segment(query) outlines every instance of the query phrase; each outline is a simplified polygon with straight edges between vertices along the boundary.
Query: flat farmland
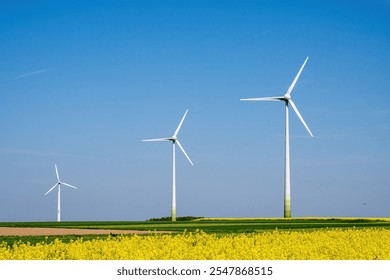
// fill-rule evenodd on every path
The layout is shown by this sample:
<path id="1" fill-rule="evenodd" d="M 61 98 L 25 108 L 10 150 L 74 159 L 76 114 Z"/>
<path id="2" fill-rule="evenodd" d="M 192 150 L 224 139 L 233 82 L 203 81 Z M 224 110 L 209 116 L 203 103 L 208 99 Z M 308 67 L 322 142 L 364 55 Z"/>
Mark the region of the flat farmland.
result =
<path id="1" fill-rule="evenodd" d="M 295 218 L 289 219 L 275 218 L 271 219 L 257 218 L 204 218 L 191 221 L 179 221 L 175 222 L 165 221 L 88 221 L 66 222 L 28 222 L 0 223 L 0 227 L 25 228 L 50 228 L 108 230 L 137 231 L 144 231 L 149 232 L 160 231 L 176 233 L 185 231 L 190 232 L 199 230 L 208 233 L 228 234 L 258 232 L 277 230 L 306 230 L 327 229 L 340 228 L 344 229 L 353 228 L 381 228 L 390 229 L 390 218 Z"/>
<path id="2" fill-rule="evenodd" d="M 55 235 L 0 236 L 0 259 L 44 260 L 77 259 L 90 260 L 147 259 L 151 260 L 176 259 L 304 259 L 345 259 L 386 260 L 390 259 L 390 218 L 297 218 L 295 219 L 201 219 L 183 222 L 163 222 L 159 221 L 135 222 L 97 222 L 60 222 L 0 223 L 0 229 L 15 230 L 23 232 L 56 231 Z"/>

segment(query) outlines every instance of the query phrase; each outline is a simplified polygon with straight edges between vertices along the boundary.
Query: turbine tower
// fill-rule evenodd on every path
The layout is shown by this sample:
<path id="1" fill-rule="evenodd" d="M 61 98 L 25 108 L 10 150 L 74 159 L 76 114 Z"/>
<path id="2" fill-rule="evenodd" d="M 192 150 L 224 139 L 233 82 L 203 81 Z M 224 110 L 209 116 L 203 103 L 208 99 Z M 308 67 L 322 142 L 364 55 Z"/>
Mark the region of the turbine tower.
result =
<path id="1" fill-rule="evenodd" d="M 57 178 L 57 183 L 48 191 L 44 194 L 46 195 L 51 192 L 54 188 L 58 187 L 58 203 L 57 218 L 57 222 L 60 222 L 61 218 L 61 202 L 60 198 L 61 190 L 61 185 L 64 185 L 72 188 L 77 189 L 76 187 L 71 185 L 64 182 L 61 182 L 59 176 L 58 170 L 56 164 L 55 165 L 56 176 Z"/>
<path id="2" fill-rule="evenodd" d="M 307 57 L 295 78 L 285 94 L 282 96 L 275 97 L 253 98 L 245 98 L 239 100 L 246 101 L 281 101 L 285 102 L 285 162 L 284 195 L 284 218 L 291 218 L 291 211 L 290 188 L 290 161 L 289 138 L 289 104 L 291 106 L 311 136 L 312 138 L 313 135 L 299 112 L 291 97 L 291 93 L 305 65 L 309 58 Z"/>
<path id="3" fill-rule="evenodd" d="M 192 166 L 193 164 L 191 160 L 180 143 L 177 137 L 177 135 L 181 127 L 188 112 L 188 109 L 187 109 L 178 126 L 176 130 L 172 136 L 168 138 L 149 139 L 143 140 L 141 141 L 150 142 L 171 141 L 172 143 L 172 204 L 171 215 L 172 221 L 176 221 L 176 176 L 175 157 L 175 146 L 177 142 L 177 144 L 185 156 L 191 164 Z"/>

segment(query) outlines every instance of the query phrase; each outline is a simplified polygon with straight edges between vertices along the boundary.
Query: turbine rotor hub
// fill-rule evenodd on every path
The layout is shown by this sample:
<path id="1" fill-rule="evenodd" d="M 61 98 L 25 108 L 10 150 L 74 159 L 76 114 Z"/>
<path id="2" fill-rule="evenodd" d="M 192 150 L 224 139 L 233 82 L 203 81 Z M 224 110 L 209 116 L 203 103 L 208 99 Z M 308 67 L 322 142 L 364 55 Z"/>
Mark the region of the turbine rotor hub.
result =
<path id="1" fill-rule="evenodd" d="M 284 95 L 285 100 L 291 100 L 291 95 L 287 93 Z"/>

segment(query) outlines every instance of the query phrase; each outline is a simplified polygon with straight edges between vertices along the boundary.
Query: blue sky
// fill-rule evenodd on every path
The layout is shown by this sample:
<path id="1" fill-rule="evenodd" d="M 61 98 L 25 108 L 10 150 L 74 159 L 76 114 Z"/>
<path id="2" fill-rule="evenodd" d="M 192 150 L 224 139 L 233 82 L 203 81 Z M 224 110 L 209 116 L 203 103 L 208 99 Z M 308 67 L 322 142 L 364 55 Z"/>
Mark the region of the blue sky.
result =
<path id="1" fill-rule="evenodd" d="M 56 192 L 42 196 L 56 182 L 54 164 L 58 165 L 62 180 L 79 188 L 62 190 L 62 220 L 139 220 L 170 215 L 171 191 L 171 145 L 167 143 L 143 143 L 142 138 L 171 137 L 187 107 L 189 112 L 178 137 L 195 165 L 190 165 L 181 153 L 177 153 L 177 214 L 212 217 L 283 217 L 284 111 L 282 102 L 239 102 L 240 98 L 284 95 L 306 57 L 310 58 L 292 94 L 294 101 L 315 137 L 310 137 L 296 115 L 290 114 L 292 216 L 390 216 L 390 168 L 390 111 L 387 99 L 390 93 L 390 1 L 362 1 L 1 1 L 0 6 L 0 221 L 43 221 L 56 219 Z"/>

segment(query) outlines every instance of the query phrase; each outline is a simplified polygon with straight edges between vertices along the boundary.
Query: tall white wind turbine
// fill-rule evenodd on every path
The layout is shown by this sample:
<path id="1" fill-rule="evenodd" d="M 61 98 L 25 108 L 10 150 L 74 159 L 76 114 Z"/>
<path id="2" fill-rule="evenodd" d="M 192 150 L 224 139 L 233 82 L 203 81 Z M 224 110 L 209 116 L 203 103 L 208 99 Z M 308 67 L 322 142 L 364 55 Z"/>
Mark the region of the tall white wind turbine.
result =
<path id="1" fill-rule="evenodd" d="M 60 180 L 58 170 L 56 165 L 55 163 L 55 168 L 57 180 L 57 183 L 48 191 L 44 194 L 46 195 L 51 192 L 54 188 L 58 187 L 58 205 L 57 218 L 57 222 L 60 222 L 61 218 L 61 202 L 60 198 L 61 190 L 61 185 L 62 185 L 76 189 L 77 189 L 76 187 L 61 181 Z"/>
<path id="2" fill-rule="evenodd" d="M 291 106 L 307 130 L 312 138 L 313 135 L 299 112 L 291 97 L 291 93 L 305 65 L 309 58 L 307 57 L 295 78 L 285 94 L 282 96 L 273 97 L 255 98 L 245 98 L 239 100 L 246 101 L 281 101 L 285 102 L 285 177 L 284 184 L 285 182 L 284 201 L 284 218 L 291 218 L 291 212 L 290 189 L 290 162 L 289 139 L 289 116 L 288 109 L 290 104 Z"/>
<path id="3" fill-rule="evenodd" d="M 177 137 L 177 135 L 181 127 L 188 112 L 188 109 L 187 109 L 178 126 L 176 130 L 172 136 L 168 138 L 147 139 L 141 141 L 149 142 L 170 141 L 172 142 L 172 147 L 173 145 L 172 152 L 172 204 L 171 215 L 172 221 L 176 221 L 176 182 L 175 151 L 175 144 L 177 143 L 179 147 L 183 153 L 190 163 L 192 166 L 193 164 L 191 160 L 180 143 Z"/>

